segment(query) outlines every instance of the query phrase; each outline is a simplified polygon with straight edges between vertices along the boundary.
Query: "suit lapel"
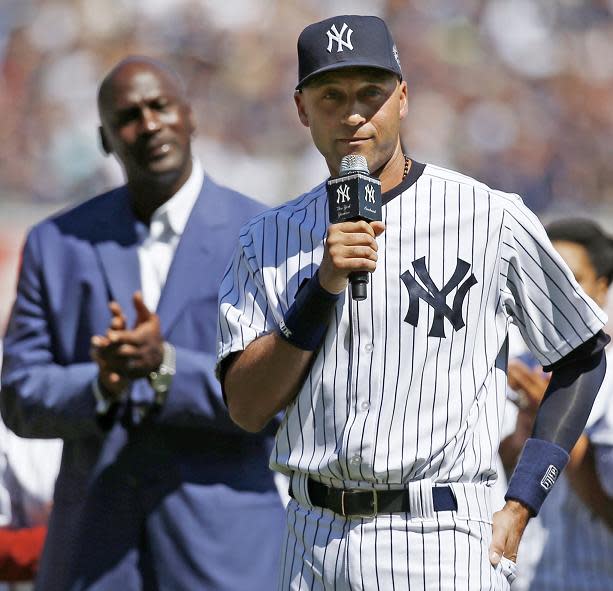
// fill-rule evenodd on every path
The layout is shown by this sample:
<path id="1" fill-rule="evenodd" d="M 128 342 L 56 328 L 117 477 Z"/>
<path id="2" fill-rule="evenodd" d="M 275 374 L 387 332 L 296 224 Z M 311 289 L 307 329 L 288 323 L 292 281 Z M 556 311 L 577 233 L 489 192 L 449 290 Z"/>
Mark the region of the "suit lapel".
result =
<path id="1" fill-rule="evenodd" d="M 108 198 L 116 200 L 109 205 L 114 213 L 105 220 L 100 222 L 98 237 L 95 244 L 109 293 L 109 302 L 112 298 L 121 305 L 130 327 L 134 325 L 135 315 L 132 297 L 134 292 L 141 289 L 140 280 L 140 269 L 137 251 L 138 241 L 136 230 L 136 220 L 130 207 L 128 194 L 126 189 Z"/>
<path id="2" fill-rule="evenodd" d="M 210 190 L 213 182 L 206 176 L 199 196 L 195 203 L 179 243 L 169 270 L 166 282 L 161 294 L 157 312 L 160 317 L 162 333 L 167 336 L 172 326 L 187 303 L 203 296 L 212 289 L 210 283 L 207 279 L 207 271 L 206 266 L 212 255 L 212 248 L 221 232 L 223 225 L 213 220 L 214 216 L 212 197 L 215 192 Z"/>

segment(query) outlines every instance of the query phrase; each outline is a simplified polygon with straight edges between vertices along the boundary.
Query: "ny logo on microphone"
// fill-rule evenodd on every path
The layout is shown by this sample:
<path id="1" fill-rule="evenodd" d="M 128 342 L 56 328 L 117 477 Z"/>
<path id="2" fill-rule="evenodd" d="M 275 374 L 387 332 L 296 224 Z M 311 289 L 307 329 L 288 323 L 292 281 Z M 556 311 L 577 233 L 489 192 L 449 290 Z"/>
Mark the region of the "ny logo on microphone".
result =
<path id="1" fill-rule="evenodd" d="M 470 267 L 469 263 L 458 258 L 456 268 L 452 276 L 440 290 L 435 284 L 425 266 L 425 256 L 412 262 L 416 276 L 421 280 L 423 286 L 419 284 L 413 275 L 407 270 L 400 276 L 409 293 L 409 308 L 404 320 L 413 326 L 417 326 L 419 318 L 419 302 L 421 298 L 434 309 L 434 318 L 428 336 L 445 338 L 444 319 L 447 318 L 456 332 L 465 326 L 462 316 L 462 308 L 464 300 L 469 290 L 477 281 L 473 273 L 461 284 Z M 450 308 L 446 301 L 447 297 L 456 286 L 458 288 Z"/>
<path id="2" fill-rule="evenodd" d="M 375 203 L 375 192 L 373 186 L 369 184 L 365 188 L 365 201 L 372 202 L 370 203 Z"/>
<path id="3" fill-rule="evenodd" d="M 350 187 L 346 184 L 340 185 L 337 189 L 337 203 L 344 203 L 350 201 Z"/>
<path id="4" fill-rule="evenodd" d="M 333 42 L 337 42 L 337 53 L 343 51 L 343 46 L 350 50 L 354 50 L 351 41 L 351 37 L 353 30 L 349 28 L 346 23 L 343 23 L 340 33 L 337 29 L 335 24 L 327 31 L 328 41 L 327 51 L 331 53 L 333 46 Z M 347 31 L 346 40 L 343 40 L 343 34 Z"/>

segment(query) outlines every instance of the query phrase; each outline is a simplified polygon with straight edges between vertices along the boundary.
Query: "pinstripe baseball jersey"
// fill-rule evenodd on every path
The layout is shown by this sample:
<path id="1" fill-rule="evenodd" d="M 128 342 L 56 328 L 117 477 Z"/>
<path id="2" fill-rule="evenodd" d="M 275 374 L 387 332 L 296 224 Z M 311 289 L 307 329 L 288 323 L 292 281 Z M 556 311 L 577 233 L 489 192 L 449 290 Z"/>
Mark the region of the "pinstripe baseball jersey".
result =
<path id="1" fill-rule="evenodd" d="M 496 477 L 496 456 L 505 398 L 508 324 L 515 321 L 530 348 L 544 366 L 557 361 L 601 329 L 607 317 L 583 292 L 551 245 L 542 226 L 517 195 L 496 191 L 468 177 L 433 165 L 413 162 L 409 175 L 397 187 L 383 195 L 383 221 L 387 229 L 378 240 L 378 260 L 366 301 L 354 302 L 345 292 L 334 310 L 327 333 L 299 393 L 286 410 L 271 458 L 271 466 L 280 472 L 306 474 L 329 485 L 348 487 L 397 487 L 411 480 L 428 479 L 437 483 L 492 483 Z M 322 259 L 328 219 L 325 183 L 306 194 L 254 219 L 242 230 L 239 247 L 221 285 L 218 360 L 247 347 L 256 338 L 275 329 L 292 303 L 302 282 L 314 274 Z"/>

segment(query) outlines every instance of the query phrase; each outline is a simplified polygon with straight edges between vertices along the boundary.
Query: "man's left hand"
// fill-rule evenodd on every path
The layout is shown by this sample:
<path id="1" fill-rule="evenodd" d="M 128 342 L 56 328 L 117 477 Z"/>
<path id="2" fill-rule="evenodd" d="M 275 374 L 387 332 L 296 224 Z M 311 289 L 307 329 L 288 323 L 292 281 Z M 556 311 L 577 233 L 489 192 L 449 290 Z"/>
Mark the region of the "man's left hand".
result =
<path id="1" fill-rule="evenodd" d="M 493 566 L 497 566 L 503 556 L 516 563 L 519 544 L 525 528 L 530 518 L 530 513 L 529 509 L 517 501 L 508 500 L 502 510 L 494 512 L 492 530 L 492 540 L 489 551 L 490 561 Z"/>
<path id="2" fill-rule="evenodd" d="M 161 333 L 159 316 L 147 308 L 139 291 L 132 296 L 137 316 L 137 320 L 133 329 L 115 330 L 112 325 L 106 335 L 107 345 L 98 353 L 104 358 L 109 369 L 124 377 L 135 379 L 146 377 L 153 371 L 158 369 L 163 359 L 163 338 Z"/>

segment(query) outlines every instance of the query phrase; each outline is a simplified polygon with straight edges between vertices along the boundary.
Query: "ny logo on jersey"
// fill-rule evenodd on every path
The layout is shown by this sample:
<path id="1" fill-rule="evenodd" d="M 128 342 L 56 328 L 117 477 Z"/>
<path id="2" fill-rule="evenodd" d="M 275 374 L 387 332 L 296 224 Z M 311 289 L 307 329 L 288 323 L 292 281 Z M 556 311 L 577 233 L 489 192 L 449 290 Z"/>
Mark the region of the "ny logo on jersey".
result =
<path id="1" fill-rule="evenodd" d="M 469 290 L 477 281 L 473 273 L 460 285 L 470 268 L 469 263 L 458 258 L 456 268 L 450 280 L 439 290 L 435 284 L 425 266 L 425 256 L 412 262 L 416 276 L 422 281 L 422 287 L 408 269 L 400 276 L 409 293 L 409 308 L 404 320 L 413 326 L 417 326 L 419 318 L 419 302 L 421 298 L 434 309 L 434 318 L 428 336 L 445 338 L 444 319 L 447 318 L 451 323 L 455 331 L 460 330 L 465 324 L 462 317 L 462 308 L 464 300 Z M 455 287 L 459 287 L 453 299 L 452 308 L 447 305 L 446 298 Z"/>
<path id="2" fill-rule="evenodd" d="M 327 31 L 328 41 L 327 51 L 331 53 L 333 46 L 333 42 L 337 42 L 337 52 L 342 52 L 344 47 L 350 50 L 354 50 L 351 41 L 351 36 L 353 32 L 344 22 L 342 26 L 340 33 L 337 29 L 335 24 Z M 346 40 L 343 40 L 343 35 L 347 30 Z"/>
<path id="3" fill-rule="evenodd" d="M 345 185 L 340 185 L 337 189 L 337 203 L 344 203 L 350 201 L 350 197 L 349 192 L 350 189 L 348 185 L 344 184 Z"/>
<path id="4" fill-rule="evenodd" d="M 375 194 L 374 189 L 372 185 L 368 184 L 365 188 L 365 201 L 373 203 L 375 203 Z"/>

